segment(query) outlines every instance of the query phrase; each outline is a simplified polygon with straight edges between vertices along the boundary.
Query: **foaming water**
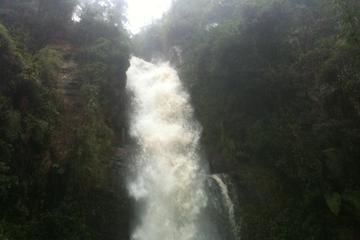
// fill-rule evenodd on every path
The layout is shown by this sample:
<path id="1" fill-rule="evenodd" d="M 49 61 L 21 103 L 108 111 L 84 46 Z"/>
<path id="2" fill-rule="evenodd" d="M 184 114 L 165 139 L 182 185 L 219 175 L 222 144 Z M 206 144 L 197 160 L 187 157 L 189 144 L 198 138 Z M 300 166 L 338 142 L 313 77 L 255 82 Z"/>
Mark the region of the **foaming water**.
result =
<path id="1" fill-rule="evenodd" d="M 208 201 L 205 188 L 207 174 L 201 164 L 198 152 L 201 128 L 193 117 L 193 110 L 189 102 L 189 97 L 182 85 L 175 70 L 167 64 L 151 64 L 133 56 L 131 60 L 131 66 L 128 72 L 128 89 L 133 95 L 132 107 L 130 115 L 130 134 L 137 144 L 138 150 L 135 157 L 135 176 L 129 182 L 129 192 L 136 200 L 139 207 L 139 222 L 132 235 L 132 240 L 183 240 L 216 239 L 204 230 L 202 217 Z"/>

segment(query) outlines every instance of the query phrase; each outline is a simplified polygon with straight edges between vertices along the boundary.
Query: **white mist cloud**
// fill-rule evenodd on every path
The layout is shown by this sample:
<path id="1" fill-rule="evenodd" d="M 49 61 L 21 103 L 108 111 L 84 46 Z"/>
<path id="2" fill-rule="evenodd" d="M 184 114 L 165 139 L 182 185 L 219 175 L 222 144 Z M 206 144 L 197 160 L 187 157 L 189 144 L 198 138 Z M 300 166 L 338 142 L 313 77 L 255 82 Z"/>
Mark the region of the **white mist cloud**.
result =
<path id="1" fill-rule="evenodd" d="M 138 33 L 141 29 L 147 25 L 151 24 L 151 22 L 157 19 L 161 18 L 162 15 L 170 8 L 172 0 L 127 0 L 127 14 L 128 22 L 127 26 L 132 33 Z"/>

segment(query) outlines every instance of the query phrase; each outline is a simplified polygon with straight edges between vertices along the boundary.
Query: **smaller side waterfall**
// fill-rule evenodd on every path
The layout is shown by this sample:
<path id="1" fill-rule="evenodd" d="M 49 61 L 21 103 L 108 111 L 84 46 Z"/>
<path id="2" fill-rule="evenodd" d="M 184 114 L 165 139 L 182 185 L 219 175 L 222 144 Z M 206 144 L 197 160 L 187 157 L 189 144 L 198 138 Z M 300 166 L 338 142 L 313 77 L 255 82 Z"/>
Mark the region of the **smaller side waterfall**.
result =
<path id="1" fill-rule="evenodd" d="M 215 174 L 210 176 L 216 183 L 218 186 L 221 192 L 223 200 L 223 204 L 224 204 L 227 211 L 228 216 L 230 225 L 231 228 L 235 238 L 239 240 L 239 231 L 236 220 L 235 215 L 235 206 L 231 197 L 230 198 L 230 194 L 228 186 L 225 182 L 227 181 L 227 176 L 223 175 L 215 175 Z"/>

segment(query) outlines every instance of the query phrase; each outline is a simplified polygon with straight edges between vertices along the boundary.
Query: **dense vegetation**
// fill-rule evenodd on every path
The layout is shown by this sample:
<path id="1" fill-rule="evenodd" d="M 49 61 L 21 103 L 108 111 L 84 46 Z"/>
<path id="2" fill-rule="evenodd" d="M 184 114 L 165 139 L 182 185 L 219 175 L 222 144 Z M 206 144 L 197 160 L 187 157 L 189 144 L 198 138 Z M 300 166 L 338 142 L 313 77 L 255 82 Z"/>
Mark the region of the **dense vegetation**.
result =
<path id="1" fill-rule="evenodd" d="M 146 29 L 133 39 L 136 54 L 148 59 L 164 57 L 171 60 L 177 67 L 191 94 L 196 114 L 204 128 L 203 141 L 212 171 L 230 174 L 237 188 L 240 201 L 239 213 L 242 240 L 291 239 L 359 239 L 360 231 L 360 90 L 360 2 L 355 0 L 258 0 L 250 1 L 228 0 L 217 1 L 201 0 L 177 0 L 164 18 Z"/>
<path id="2" fill-rule="evenodd" d="M 128 239 L 128 209 L 125 195 L 114 185 L 111 161 L 112 147 L 122 145 L 121 139 L 116 138 L 124 130 L 124 98 L 125 74 L 129 64 L 129 39 L 122 26 L 122 1 L 108 1 L 108 5 L 67 0 L 1 0 L 0 4 L 0 239 L 75 239 Z M 65 76 L 70 77 L 76 83 L 74 96 L 70 95 L 72 89 L 66 89 L 62 86 Z M 75 9 L 79 22 L 72 21 Z M 117 225 L 123 225 L 125 229 L 119 229 Z"/>
<path id="3" fill-rule="evenodd" d="M 322 239 L 356 240 L 360 235 L 360 1 L 354 0 L 176 0 L 167 15 L 132 38 L 133 52 L 146 59 L 157 58 L 169 59 L 177 68 L 191 95 L 197 117 L 203 126 L 203 144 L 212 173 L 225 173 L 231 176 L 239 199 L 237 214 L 242 240 L 293 239 L 301 240 Z M 115 147 L 123 147 L 126 126 L 124 90 L 131 46 L 129 37 L 123 26 L 124 4 L 122 0 L 91 1 L 73 0 L 0 0 L 0 240 L 107 239 L 129 239 L 130 208 L 126 192 L 121 188 L 112 157 Z M 66 78 L 71 78 L 71 90 L 63 86 Z"/>

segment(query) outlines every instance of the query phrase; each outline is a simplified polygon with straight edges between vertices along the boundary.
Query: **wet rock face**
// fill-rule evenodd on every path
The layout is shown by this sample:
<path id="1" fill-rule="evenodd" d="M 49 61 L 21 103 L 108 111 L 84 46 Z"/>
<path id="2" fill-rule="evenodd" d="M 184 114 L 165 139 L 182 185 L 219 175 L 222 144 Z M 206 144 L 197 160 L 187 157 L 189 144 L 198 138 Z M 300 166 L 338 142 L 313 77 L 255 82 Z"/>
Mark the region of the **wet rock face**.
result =
<path id="1" fill-rule="evenodd" d="M 181 47 L 179 46 L 175 46 L 171 48 L 170 49 L 168 52 L 168 57 L 170 60 L 171 64 L 177 67 L 181 67 L 179 66 L 183 65 L 183 51 Z"/>
<path id="2" fill-rule="evenodd" d="M 75 131 L 79 126 L 82 113 L 81 109 L 80 84 L 75 77 L 75 73 L 77 66 L 77 64 L 73 58 L 72 55 L 74 48 L 71 44 L 63 42 L 49 45 L 48 47 L 57 51 L 62 55 L 62 63 L 57 80 L 55 84 L 57 101 L 60 106 L 60 114 L 59 116 L 60 124 L 54 141 L 55 153 L 60 162 L 66 162 L 70 151 L 74 143 Z"/>

